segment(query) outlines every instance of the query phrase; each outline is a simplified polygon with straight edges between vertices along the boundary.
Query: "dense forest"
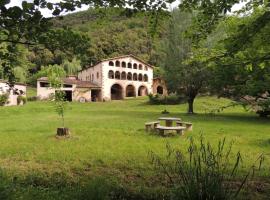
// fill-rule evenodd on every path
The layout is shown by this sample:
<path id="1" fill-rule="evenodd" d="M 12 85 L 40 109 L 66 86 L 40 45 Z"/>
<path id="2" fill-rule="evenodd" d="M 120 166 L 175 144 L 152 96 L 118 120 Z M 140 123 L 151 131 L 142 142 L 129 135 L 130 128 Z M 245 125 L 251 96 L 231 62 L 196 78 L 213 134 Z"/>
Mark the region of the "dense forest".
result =
<path id="1" fill-rule="evenodd" d="M 114 56 L 126 54 L 133 54 L 148 62 L 153 65 L 157 65 L 160 52 L 160 41 L 166 36 L 166 22 L 168 22 L 169 17 L 164 17 L 165 12 L 161 17 L 152 16 L 150 13 L 144 12 L 134 12 L 118 8 L 104 8 L 100 9 L 91 9 L 62 17 L 55 18 L 53 21 L 55 28 L 71 28 L 85 34 L 90 38 L 90 42 L 88 59 L 92 62 L 96 62 L 102 59 Z"/>
<path id="2" fill-rule="evenodd" d="M 16 54 L 16 66 L 14 70 L 16 81 L 23 82 L 34 85 L 37 78 L 44 75 L 45 68 L 50 65 L 63 65 L 67 73 L 76 73 L 77 70 L 88 65 L 94 64 L 102 59 L 115 56 L 131 54 L 135 55 L 155 66 L 158 66 L 161 50 L 161 42 L 166 36 L 166 23 L 169 18 L 167 13 L 160 13 L 161 17 L 152 15 L 146 12 L 135 12 L 118 8 L 102 8 L 97 9 L 89 9 L 89 10 L 50 19 L 55 31 L 52 31 L 43 38 L 45 44 L 32 45 L 17 45 Z M 3 73 L 0 69 L 0 78 L 4 78 Z M 1 43 L 1 49 L 4 49 L 5 43 Z"/>

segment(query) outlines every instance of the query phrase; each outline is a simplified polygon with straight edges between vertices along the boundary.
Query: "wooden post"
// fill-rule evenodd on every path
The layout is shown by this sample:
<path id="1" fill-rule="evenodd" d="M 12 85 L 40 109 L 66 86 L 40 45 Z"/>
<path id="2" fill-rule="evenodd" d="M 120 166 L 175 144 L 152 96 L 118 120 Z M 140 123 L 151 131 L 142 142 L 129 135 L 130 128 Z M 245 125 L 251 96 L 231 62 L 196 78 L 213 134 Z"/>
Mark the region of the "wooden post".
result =
<path id="1" fill-rule="evenodd" d="M 57 128 L 57 136 L 69 136 L 70 135 L 69 128 Z"/>

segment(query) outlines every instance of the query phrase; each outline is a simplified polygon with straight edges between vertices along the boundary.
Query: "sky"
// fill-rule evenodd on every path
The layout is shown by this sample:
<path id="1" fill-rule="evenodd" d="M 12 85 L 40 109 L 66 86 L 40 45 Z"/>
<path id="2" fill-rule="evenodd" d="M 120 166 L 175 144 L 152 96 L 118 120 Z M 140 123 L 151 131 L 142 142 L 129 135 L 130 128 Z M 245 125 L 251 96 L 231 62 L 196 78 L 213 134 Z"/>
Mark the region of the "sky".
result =
<path id="1" fill-rule="evenodd" d="M 23 0 L 11 0 L 10 4 L 8 5 L 11 6 L 21 6 L 21 4 Z M 232 9 L 232 12 L 238 10 L 242 8 L 245 3 L 240 3 L 235 5 L 234 5 Z M 52 15 L 51 16 L 51 11 L 47 9 L 42 9 L 41 11 L 44 16 L 47 17 L 51 17 Z M 83 8 L 78 8 L 73 12 L 83 11 L 81 10 L 86 10 L 90 7 L 85 5 L 83 6 L 81 7 Z M 170 5 L 170 9 L 172 9 L 178 6 L 180 0 L 177 0 L 177 1 Z M 60 1 L 62 0 L 47 0 L 53 3 L 55 3 Z M 32 2 L 33 2 L 33 0 L 27 0 L 25 1 Z M 70 11 L 69 13 L 71 13 Z"/>

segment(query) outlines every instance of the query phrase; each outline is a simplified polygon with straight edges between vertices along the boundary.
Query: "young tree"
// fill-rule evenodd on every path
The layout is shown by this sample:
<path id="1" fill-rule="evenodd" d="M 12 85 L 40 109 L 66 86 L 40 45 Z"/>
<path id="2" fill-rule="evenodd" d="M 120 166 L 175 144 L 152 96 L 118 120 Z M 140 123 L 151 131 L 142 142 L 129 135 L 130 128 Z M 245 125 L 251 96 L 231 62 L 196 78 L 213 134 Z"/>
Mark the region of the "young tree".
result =
<path id="1" fill-rule="evenodd" d="M 55 91 L 54 100 L 55 109 L 56 113 L 60 116 L 61 120 L 61 127 L 59 128 L 57 128 L 57 136 L 68 136 L 69 134 L 69 129 L 65 127 L 65 115 L 66 107 L 65 92 L 61 90 L 61 88 L 63 85 L 63 78 L 64 78 L 66 74 L 62 66 L 56 65 L 51 65 L 46 68 L 46 74 L 47 74 L 50 85 Z"/>

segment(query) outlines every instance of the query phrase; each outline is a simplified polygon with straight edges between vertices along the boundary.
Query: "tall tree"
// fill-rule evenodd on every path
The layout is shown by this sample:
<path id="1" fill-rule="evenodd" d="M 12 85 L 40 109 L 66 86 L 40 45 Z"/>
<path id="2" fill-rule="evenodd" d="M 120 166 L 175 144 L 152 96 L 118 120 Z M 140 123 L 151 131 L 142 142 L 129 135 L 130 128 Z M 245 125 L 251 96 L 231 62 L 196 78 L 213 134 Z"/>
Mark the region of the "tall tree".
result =
<path id="1" fill-rule="evenodd" d="M 185 34 L 189 27 L 192 19 L 192 15 L 188 13 L 181 12 L 177 9 L 172 12 L 172 17 L 168 29 L 169 31 L 167 39 L 165 40 L 164 49 L 163 63 L 162 65 L 165 71 L 164 76 L 168 85 L 170 92 L 175 92 L 179 94 L 184 94 L 187 100 L 188 104 L 188 113 L 193 114 L 194 112 L 193 104 L 196 97 L 206 84 L 208 78 L 209 72 L 207 68 L 198 61 L 200 60 L 194 60 L 187 62 L 187 60 L 193 53 L 192 45 L 191 40 L 187 38 Z"/>

